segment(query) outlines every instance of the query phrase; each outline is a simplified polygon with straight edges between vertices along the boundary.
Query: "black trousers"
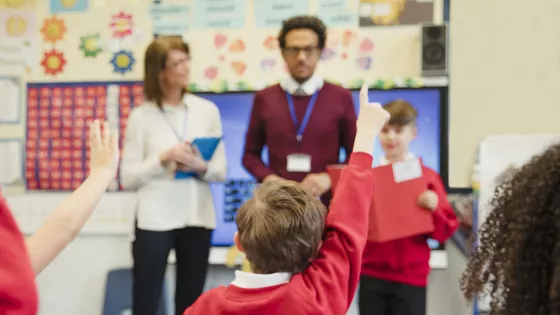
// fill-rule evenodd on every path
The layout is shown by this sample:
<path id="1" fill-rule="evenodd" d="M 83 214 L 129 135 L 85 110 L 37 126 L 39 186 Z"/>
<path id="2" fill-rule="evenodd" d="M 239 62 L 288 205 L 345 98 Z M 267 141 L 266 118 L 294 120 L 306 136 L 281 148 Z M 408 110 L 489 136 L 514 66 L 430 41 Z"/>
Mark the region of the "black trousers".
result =
<path id="1" fill-rule="evenodd" d="M 426 288 L 414 286 L 396 282 L 392 282 L 370 277 L 362 276 L 360 280 L 359 293 L 359 307 L 360 315 L 426 315 Z"/>
<path id="2" fill-rule="evenodd" d="M 133 315 L 157 315 L 157 311 L 161 301 L 162 292 L 167 261 L 170 250 L 174 247 L 176 255 L 176 279 L 175 302 L 175 314 L 180 315 L 202 294 L 206 278 L 211 241 L 212 230 L 198 227 L 188 227 L 181 229 L 166 231 L 149 231 L 136 228 L 134 241 L 132 245 L 133 259 Z"/>

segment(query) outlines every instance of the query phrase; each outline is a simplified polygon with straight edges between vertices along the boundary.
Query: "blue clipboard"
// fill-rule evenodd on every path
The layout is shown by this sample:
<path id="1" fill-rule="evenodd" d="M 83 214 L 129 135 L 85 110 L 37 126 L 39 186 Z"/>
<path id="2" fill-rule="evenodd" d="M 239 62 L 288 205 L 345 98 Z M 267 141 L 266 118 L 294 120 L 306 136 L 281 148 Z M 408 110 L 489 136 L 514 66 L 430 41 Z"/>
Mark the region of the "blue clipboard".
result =
<path id="1" fill-rule="evenodd" d="M 192 141 L 191 145 L 196 147 L 205 161 L 210 161 L 214 154 L 221 140 L 221 137 L 205 137 L 201 138 L 196 138 Z M 194 177 L 196 176 L 196 173 L 190 172 L 176 171 L 175 175 L 175 179 L 184 179 Z"/>

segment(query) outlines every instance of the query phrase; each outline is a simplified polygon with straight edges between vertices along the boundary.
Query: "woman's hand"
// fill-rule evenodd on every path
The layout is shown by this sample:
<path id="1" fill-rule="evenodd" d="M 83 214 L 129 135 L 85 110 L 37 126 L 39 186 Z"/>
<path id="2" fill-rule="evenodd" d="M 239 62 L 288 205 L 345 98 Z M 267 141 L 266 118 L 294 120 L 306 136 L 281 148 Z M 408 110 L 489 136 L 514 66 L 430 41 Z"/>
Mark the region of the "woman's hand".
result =
<path id="1" fill-rule="evenodd" d="M 189 172 L 194 172 L 199 174 L 203 174 L 207 171 L 208 167 L 207 163 L 202 157 L 200 153 L 196 147 L 191 146 L 191 153 L 186 157 L 185 161 L 178 164 L 178 169 L 182 171 Z"/>
<path id="2" fill-rule="evenodd" d="M 193 154 L 193 150 L 191 145 L 187 143 L 178 143 L 160 155 L 160 160 L 163 165 L 167 164 L 171 162 L 176 162 L 178 165 L 187 163 L 189 159 L 189 156 Z"/>

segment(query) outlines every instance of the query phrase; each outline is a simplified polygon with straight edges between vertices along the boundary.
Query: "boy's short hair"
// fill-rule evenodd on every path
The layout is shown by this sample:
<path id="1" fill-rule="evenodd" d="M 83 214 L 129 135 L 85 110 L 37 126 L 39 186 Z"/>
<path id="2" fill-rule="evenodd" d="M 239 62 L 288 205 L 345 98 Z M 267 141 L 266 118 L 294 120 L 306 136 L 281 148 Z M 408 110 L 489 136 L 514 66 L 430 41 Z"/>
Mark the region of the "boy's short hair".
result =
<path id="1" fill-rule="evenodd" d="M 266 182 L 256 189 L 254 197 L 241 206 L 237 213 L 236 219 L 239 241 L 251 265 L 253 272 L 264 274 L 283 272 L 299 273 L 305 269 L 308 263 L 318 251 L 323 236 L 327 211 L 322 203 L 301 187 L 299 183 L 281 180 L 283 181 Z"/>
<path id="2" fill-rule="evenodd" d="M 417 110 L 408 102 L 404 100 L 399 99 L 388 102 L 382 106 L 390 115 L 389 125 L 404 126 L 416 123 L 417 116 L 418 116 Z"/>

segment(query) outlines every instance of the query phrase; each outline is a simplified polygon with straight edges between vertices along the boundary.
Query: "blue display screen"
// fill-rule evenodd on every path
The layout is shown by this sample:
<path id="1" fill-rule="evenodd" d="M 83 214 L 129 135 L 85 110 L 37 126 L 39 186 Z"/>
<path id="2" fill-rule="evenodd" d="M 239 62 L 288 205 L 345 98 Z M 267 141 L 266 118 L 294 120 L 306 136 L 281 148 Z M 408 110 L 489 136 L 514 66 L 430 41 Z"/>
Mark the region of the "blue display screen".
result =
<path id="1" fill-rule="evenodd" d="M 254 182 L 252 177 L 243 167 L 241 163 L 246 131 L 249 123 L 249 119 L 254 93 L 224 93 L 222 94 L 198 94 L 202 97 L 214 102 L 220 110 L 223 127 L 223 137 L 226 151 L 228 167 L 228 173 L 226 183 L 212 183 L 213 196 L 217 213 L 217 226 L 213 236 L 212 242 L 214 246 L 229 246 L 233 244 L 233 235 L 236 230 L 234 219 L 237 207 L 250 197 Z M 411 103 L 417 110 L 419 115 L 417 120 L 418 130 L 417 138 L 410 144 L 410 152 L 422 158 L 424 164 L 439 172 L 440 162 L 441 102 L 439 89 L 433 89 L 412 89 L 374 90 L 370 91 L 370 100 L 382 103 L 397 99 L 402 99 Z M 379 161 L 383 154 L 380 144 L 376 143 L 374 161 Z M 357 114 L 359 109 L 358 104 L 358 91 L 352 91 Z M 430 240 L 430 247 L 437 248 L 440 244 Z M 345 159 L 345 152 L 341 152 L 341 161 Z M 266 151 L 262 154 L 266 163 Z"/>

